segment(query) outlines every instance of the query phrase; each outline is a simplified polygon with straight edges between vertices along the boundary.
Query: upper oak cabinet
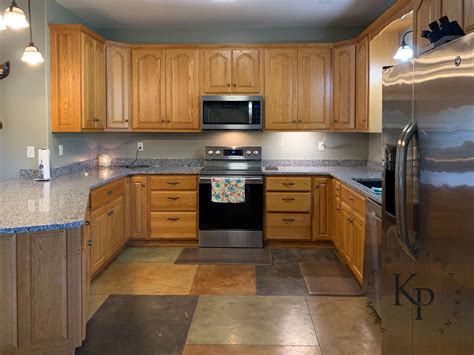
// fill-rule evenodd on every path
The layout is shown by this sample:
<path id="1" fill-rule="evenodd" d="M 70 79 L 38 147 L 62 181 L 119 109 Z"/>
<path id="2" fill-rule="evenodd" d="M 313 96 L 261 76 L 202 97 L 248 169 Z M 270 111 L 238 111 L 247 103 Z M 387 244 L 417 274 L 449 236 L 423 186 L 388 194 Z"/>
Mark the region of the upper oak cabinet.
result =
<path id="1" fill-rule="evenodd" d="M 356 129 L 359 131 L 364 131 L 368 130 L 369 110 L 368 104 L 369 104 L 368 96 L 369 74 L 369 42 L 368 37 L 365 37 L 356 43 L 356 88 L 355 92 L 356 96 L 356 112 L 355 110 L 356 118 Z"/>
<path id="2" fill-rule="evenodd" d="M 107 71 L 107 129 L 129 129 L 131 118 L 131 91 L 130 87 L 131 79 L 131 51 L 127 46 L 118 44 L 106 44 Z"/>
<path id="3" fill-rule="evenodd" d="M 105 85 L 106 76 L 105 69 L 105 53 L 104 42 L 101 37 L 81 25 L 49 25 L 50 31 L 51 56 L 50 60 L 51 76 L 51 104 L 52 132 L 79 132 L 83 130 L 102 130 L 105 125 L 106 108 Z"/>
<path id="4" fill-rule="evenodd" d="M 203 69 L 202 92 L 206 94 L 230 93 L 243 94 L 258 94 L 262 91 L 263 77 L 263 72 L 261 69 L 261 55 L 259 49 L 205 49 L 202 54 L 203 62 Z"/>
<path id="5" fill-rule="evenodd" d="M 356 67 L 356 47 L 354 43 L 348 44 L 335 46 L 333 52 L 334 60 L 333 107 L 333 128 L 337 130 L 351 130 L 355 128 L 355 85 L 356 77 L 355 73 Z"/>
<path id="6" fill-rule="evenodd" d="M 165 54 L 163 49 L 147 48 L 132 49 L 132 99 L 133 105 L 132 124 L 132 128 L 139 130 L 154 130 L 165 129 L 166 125 L 165 96 L 166 92 L 165 81 Z"/>

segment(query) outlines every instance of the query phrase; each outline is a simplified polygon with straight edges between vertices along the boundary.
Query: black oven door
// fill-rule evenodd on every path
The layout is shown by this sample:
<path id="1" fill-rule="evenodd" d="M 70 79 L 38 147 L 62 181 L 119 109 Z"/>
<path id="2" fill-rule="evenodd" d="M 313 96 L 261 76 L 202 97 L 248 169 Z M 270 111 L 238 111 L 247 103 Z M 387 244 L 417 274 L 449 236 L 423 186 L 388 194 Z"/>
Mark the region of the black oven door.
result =
<path id="1" fill-rule="evenodd" d="M 213 247 L 262 247 L 263 243 L 263 177 L 246 177 L 245 196 L 245 203 L 216 203 L 211 201 L 211 177 L 201 177 L 199 187 L 199 214 L 200 246 Z"/>

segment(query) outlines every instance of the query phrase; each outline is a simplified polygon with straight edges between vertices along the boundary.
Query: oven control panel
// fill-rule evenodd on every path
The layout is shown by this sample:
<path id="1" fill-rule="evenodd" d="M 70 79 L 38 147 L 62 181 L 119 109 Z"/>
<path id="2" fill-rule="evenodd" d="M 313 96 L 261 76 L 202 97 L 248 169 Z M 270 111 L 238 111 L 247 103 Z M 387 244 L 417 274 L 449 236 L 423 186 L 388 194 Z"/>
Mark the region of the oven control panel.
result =
<path id="1" fill-rule="evenodd" d="M 213 146 L 207 146 L 205 149 L 205 160 L 210 160 L 261 160 L 262 156 L 262 148 L 258 146 L 235 147 Z"/>

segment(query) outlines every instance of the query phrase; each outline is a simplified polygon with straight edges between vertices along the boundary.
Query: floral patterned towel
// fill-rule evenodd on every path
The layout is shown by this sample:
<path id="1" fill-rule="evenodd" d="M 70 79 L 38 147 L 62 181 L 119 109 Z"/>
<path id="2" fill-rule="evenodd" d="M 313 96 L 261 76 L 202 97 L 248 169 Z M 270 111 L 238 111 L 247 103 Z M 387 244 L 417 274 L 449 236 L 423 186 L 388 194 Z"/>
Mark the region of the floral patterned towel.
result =
<path id="1" fill-rule="evenodd" d="M 211 201 L 217 203 L 245 203 L 245 178 L 233 178 L 215 177 L 211 177 Z"/>

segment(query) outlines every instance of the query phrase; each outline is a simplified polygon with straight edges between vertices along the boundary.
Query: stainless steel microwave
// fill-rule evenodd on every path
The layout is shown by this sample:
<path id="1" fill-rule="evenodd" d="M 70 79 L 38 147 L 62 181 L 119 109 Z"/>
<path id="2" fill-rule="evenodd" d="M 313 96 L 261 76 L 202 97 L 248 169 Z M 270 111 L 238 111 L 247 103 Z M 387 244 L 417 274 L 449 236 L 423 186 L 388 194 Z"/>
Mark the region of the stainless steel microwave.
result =
<path id="1" fill-rule="evenodd" d="M 201 96 L 201 126 L 203 130 L 262 130 L 263 126 L 263 96 L 240 96 L 234 95 L 212 96 Z"/>

